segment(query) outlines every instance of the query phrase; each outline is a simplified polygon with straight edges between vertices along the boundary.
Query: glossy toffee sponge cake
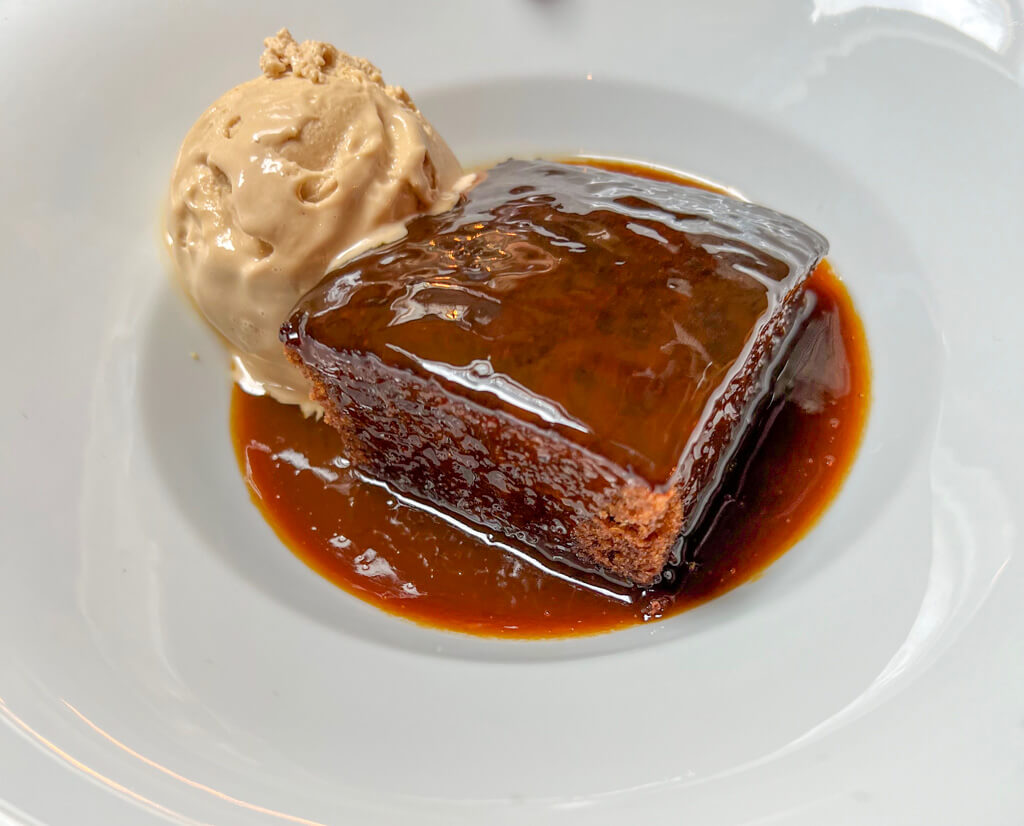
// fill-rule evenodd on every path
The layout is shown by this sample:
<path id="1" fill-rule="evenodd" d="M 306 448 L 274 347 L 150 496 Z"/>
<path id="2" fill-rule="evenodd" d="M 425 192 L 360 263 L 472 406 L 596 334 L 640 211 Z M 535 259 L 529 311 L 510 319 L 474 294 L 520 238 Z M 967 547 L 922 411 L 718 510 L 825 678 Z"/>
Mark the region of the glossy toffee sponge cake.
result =
<path id="1" fill-rule="evenodd" d="M 792 218 L 718 194 L 587 167 L 543 162 L 509 161 L 495 167 L 447 213 L 412 220 L 405 238 L 364 254 L 330 275 L 302 299 L 280 332 L 289 356 L 309 377 L 328 420 L 344 437 L 348 458 L 362 471 L 402 492 L 558 558 L 640 586 L 653 583 L 667 566 L 678 564 L 682 542 L 698 523 L 739 442 L 756 423 L 756 409 L 769 391 L 780 359 L 805 310 L 803 285 L 828 246 L 824 238 Z"/>

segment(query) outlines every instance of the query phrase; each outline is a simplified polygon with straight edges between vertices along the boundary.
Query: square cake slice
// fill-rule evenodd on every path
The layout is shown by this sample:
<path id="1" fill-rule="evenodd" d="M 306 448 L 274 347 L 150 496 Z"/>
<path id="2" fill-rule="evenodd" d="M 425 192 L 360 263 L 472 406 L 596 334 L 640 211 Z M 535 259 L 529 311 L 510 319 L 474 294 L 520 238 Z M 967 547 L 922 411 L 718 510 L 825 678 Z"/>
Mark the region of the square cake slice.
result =
<path id="1" fill-rule="evenodd" d="M 349 458 L 359 469 L 412 497 L 533 547 L 552 559 L 595 570 L 626 585 L 648 586 L 679 561 L 681 544 L 697 525 L 739 442 L 756 423 L 756 409 L 771 387 L 776 367 L 803 313 L 805 281 L 827 249 L 825 238 L 792 218 L 720 194 L 588 167 L 539 161 L 509 161 L 496 166 L 447 213 L 414 219 L 403 239 L 365 253 L 331 274 L 301 300 L 280 332 L 288 355 L 310 379 L 327 421 L 343 435 Z"/>

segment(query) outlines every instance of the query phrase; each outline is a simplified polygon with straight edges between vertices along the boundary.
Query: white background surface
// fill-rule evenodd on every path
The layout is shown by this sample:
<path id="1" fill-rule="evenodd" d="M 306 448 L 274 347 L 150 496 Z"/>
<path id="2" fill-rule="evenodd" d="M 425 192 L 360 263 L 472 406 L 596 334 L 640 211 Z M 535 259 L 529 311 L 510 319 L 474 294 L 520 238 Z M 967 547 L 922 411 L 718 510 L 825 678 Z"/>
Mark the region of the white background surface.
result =
<path id="1" fill-rule="evenodd" d="M 1024 30 L 1017 0 L 851 2 L 612 3 L 526 0 L 503 3 L 168 4 L 8 2 L 0 6 L 3 298 L 0 441 L 0 821 L 52 824 L 245 823 L 622 823 L 657 817 L 697 824 L 1013 824 L 1024 822 L 1024 581 L 1022 564 L 1024 284 Z M 157 243 L 159 205 L 178 143 L 192 121 L 221 91 L 255 74 L 261 39 L 282 25 L 369 57 L 407 88 L 466 163 L 541 152 L 622 155 L 680 168 L 737 187 L 752 199 L 794 214 L 824 232 L 866 323 L 875 369 L 875 399 L 865 443 L 844 491 L 814 531 L 758 581 L 666 623 L 595 638 L 542 643 L 486 641 L 419 628 L 375 611 L 318 579 L 280 545 L 250 504 L 230 451 L 224 355 L 169 287 Z"/>

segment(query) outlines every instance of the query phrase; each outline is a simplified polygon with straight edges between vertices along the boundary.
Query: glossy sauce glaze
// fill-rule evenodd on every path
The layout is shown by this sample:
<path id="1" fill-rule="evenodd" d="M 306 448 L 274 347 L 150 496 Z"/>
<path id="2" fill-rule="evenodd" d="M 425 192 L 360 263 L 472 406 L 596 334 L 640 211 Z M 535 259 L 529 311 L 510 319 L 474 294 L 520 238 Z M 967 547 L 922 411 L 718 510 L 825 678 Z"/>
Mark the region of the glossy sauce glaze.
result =
<path id="1" fill-rule="evenodd" d="M 776 326 L 785 331 L 800 302 L 799 286 L 828 248 L 825 239 L 795 219 L 725 195 L 623 173 L 544 161 L 508 160 L 491 168 L 452 210 L 411 220 L 404 238 L 371 251 L 342 266 L 303 297 L 282 329 L 282 341 L 331 385 L 341 381 L 353 358 L 366 356 L 400 372 L 412 373 L 457 397 L 539 427 L 560 440 L 574 443 L 653 485 L 669 484 L 687 450 L 709 406 L 716 408 L 738 366 L 745 384 L 758 382 L 751 352 L 765 350 Z M 359 397 L 351 412 L 374 407 L 372 379 L 345 393 Z M 388 434 L 371 452 L 379 456 L 404 433 Z M 483 467 L 491 457 L 471 458 L 467 467 Z M 443 470 L 439 461 L 429 470 L 434 481 Z M 379 423 L 364 422 L 363 431 L 382 429 Z M 504 470 L 513 460 L 493 463 Z M 408 409 L 405 398 L 393 408 Z"/>
<path id="2" fill-rule="evenodd" d="M 485 635 L 537 637 L 597 632 L 666 616 L 711 598 L 756 575 L 803 534 L 832 498 L 852 461 L 866 416 L 869 367 L 862 329 L 846 293 L 827 264 L 821 264 L 808 285 L 817 301 L 793 348 L 760 425 L 743 446 L 701 530 L 688 540 L 683 571 L 677 581 L 641 591 L 614 591 L 567 568 L 558 569 L 526 549 L 448 524 L 441 516 L 410 505 L 394 493 L 354 472 L 341 454 L 340 437 L 324 424 L 304 419 L 296 409 L 234 390 L 232 431 L 239 461 L 258 506 L 283 540 L 306 564 L 343 588 L 391 612 L 423 623 Z M 608 163 L 608 168 L 673 181 L 664 171 Z"/>

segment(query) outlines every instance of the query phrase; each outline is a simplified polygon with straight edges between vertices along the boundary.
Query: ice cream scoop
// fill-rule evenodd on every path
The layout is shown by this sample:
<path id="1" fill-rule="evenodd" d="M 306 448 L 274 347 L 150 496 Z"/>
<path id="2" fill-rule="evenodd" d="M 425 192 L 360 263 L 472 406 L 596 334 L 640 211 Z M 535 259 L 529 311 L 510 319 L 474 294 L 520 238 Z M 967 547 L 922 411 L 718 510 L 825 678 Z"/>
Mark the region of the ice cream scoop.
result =
<path id="1" fill-rule="evenodd" d="M 345 54 L 325 42 L 296 42 L 284 28 L 267 41 L 260 61 L 261 75 L 228 91 L 200 116 L 183 141 L 172 176 L 167 213 L 166 242 L 183 286 L 207 321 L 225 338 L 234 355 L 235 373 L 249 388 L 310 409 L 307 380 L 285 358 L 277 330 L 297 300 L 323 278 L 333 262 L 348 249 L 401 235 L 404 221 L 417 214 L 446 209 L 454 203 L 463 173 L 457 158 L 400 87 L 385 85 L 378 69 L 366 60 Z"/>

